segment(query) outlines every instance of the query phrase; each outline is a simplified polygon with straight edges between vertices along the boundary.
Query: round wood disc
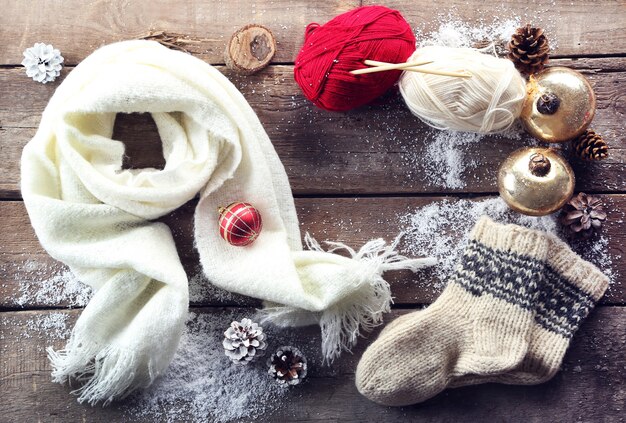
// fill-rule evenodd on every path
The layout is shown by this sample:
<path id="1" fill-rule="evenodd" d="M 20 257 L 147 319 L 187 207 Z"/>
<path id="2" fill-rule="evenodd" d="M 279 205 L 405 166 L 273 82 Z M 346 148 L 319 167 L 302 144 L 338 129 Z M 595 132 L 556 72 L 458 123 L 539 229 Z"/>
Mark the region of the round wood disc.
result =
<path id="1" fill-rule="evenodd" d="M 234 33 L 231 38 L 225 52 L 225 62 L 228 68 L 240 74 L 249 75 L 259 71 L 267 66 L 275 54 L 276 48 L 276 41 L 271 31 L 263 26 L 259 25 L 251 24 L 245 26 Z"/>

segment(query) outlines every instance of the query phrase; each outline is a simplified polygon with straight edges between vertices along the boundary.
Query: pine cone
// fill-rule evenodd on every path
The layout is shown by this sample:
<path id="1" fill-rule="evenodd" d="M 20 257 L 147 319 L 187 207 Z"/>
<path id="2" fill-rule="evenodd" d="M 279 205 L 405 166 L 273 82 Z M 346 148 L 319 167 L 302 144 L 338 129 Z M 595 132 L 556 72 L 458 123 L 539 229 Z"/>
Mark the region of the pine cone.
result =
<path id="1" fill-rule="evenodd" d="M 305 357 L 297 348 L 288 346 L 283 346 L 276 351 L 268 361 L 269 370 L 268 372 L 279 384 L 295 385 L 299 384 L 306 376 L 307 372 L 307 361 Z"/>
<path id="2" fill-rule="evenodd" d="M 594 131 L 589 129 L 573 141 L 574 150 L 577 157 L 583 160 L 601 160 L 608 157 L 608 146 L 601 136 Z"/>
<path id="3" fill-rule="evenodd" d="M 38 82 L 45 84 L 54 81 L 60 74 L 64 59 L 58 49 L 54 49 L 52 45 L 47 45 L 43 43 L 35 43 L 33 47 L 26 49 L 23 53 L 24 58 L 21 64 L 26 68 L 27 76 Z"/>
<path id="4" fill-rule="evenodd" d="M 543 69 L 548 60 L 549 48 L 548 41 L 544 34 L 544 30 L 540 28 L 535 28 L 528 24 L 524 27 L 518 28 L 508 44 L 509 52 L 508 58 L 513 61 L 517 69 L 522 73 L 530 75 L 538 72 Z"/>
<path id="5" fill-rule="evenodd" d="M 586 238 L 591 236 L 596 231 L 600 229 L 607 216 L 603 208 L 602 200 L 598 197 L 591 196 L 581 192 L 567 203 L 563 209 L 563 213 L 560 220 L 562 225 L 566 226 L 572 233 L 581 235 Z"/>
<path id="6" fill-rule="evenodd" d="M 244 318 L 241 322 L 233 321 L 228 329 L 224 333 L 223 347 L 224 347 L 226 356 L 235 363 L 242 364 L 247 364 L 256 357 L 262 356 L 267 346 L 265 341 L 266 335 L 257 323 L 253 323 L 250 319 Z"/>

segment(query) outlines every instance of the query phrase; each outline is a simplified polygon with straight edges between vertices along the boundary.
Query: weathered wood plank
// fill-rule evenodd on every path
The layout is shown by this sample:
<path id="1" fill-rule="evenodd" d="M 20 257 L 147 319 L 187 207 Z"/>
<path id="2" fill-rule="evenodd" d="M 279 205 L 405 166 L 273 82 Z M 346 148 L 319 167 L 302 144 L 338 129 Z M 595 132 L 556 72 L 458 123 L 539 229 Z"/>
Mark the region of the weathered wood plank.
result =
<path id="1" fill-rule="evenodd" d="M 529 22 L 546 30 L 546 34 L 556 47 L 551 53 L 556 56 L 571 55 L 583 56 L 587 54 L 601 54 L 609 50 L 615 53 L 626 53 L 624 42 L 626 38 L 623 33 L 626 23 L 626 9 L 619 2 L 587 0 L 572 2 L 558 0 L 547 3 L 537 0 L 510 0 L 498 3 L 491 2 L 455 0 L 443 3 L 435 2 L 421 2 L 417 4 L 411 0 L 386 0 L 382 2 L 375 0 L 363 0 L 362 5 L 371 5 L 382 4 L 400 11 L 417 33 L 428 34 L 438 27 L 442 21 L 446 22 L 453 18 L 478 26 L 489 25 L 495 18 L 500 23 L 503 19 L 520 17 L 523 24 Z M 582 29 L 592 9 L 597 27 Z M 614 41 L 618 44 L 607 49 L 601 44 Z"/>
<path id="2" fill-rule="evenodd" d="M 199 0 L 182 5 L 162 0 L 150 2 L 116 0 L 86 3 L 79 0 L 35 3 L 16 0 L 3 1 L 0 22 L 0 39 L 14 41 L 6 44 L 0 53 L 0 65 L 18 65 L 22 59 L 22 51 L 36 42 L 45 41 L 61 49 L 68 64 L 76 64 L 96 48 L 107 43 L 133 38 L 150 30 L 164 30 L 196 38 L 201 41 L 188 47 L 196 54 L 211 63 L 223 63 L 223 52 L 231 34 L 237 29 L 250 22 L 268 26 L 276 35 L 278 47 L 274 63 L 292 62 L 302 43 L 305 26 L 311 22 L 324 23 L 336 15 L 360 5 L 358 0 L 339 0 L 320 2 L 309 2 L 301 0 L 260 0 L 252 3 L 242 0 L 224 2 L 216 0 Z M 619 2 L 604 0 L 600 2 L 556 0 L 548 5 L 537 0 L 530 1 L 509 1 L 497 8 L 498 19 L 521 17 L 545 27 L 556 44 L 554 55 L 626 54 L 626 24 L 624 6 Z M 495 14 L 493 5 L 485 5 L 481 0 L 457 1 L 444 5 L 434 2 L 421 2 L 417 8 L 411 0 L 365 2 L 383 4 L 400 10 L 416 31 L 424 35 L 438 28 L 441 18 L 450 14 L 471 25 L 489 24 L 489 17 Z M 588 13 L 593 6 L 594 24 L 589 26 Z"/>
<path id="3" fill-rule="evenodd" d="M 354 385 L 354 370 L 365 347 L 376 338 L 378 330 L 359 342 L 353 355 L 346 354 L 329 368 L 320 366 L 319 354 L 314 346 L 319 345 L 319 330 L 314 327 L 279 332 L 269 341 L 271 349 L 279 342 L 307 348 L 310 362 L 308 382 L 292 390 L 280 408 L 261 417 L 259 421 L 310 421 L 383 422 L 426 421 L 440 422 L 459 421 L 515 421 L 519 419 L 530 422 L 554 421 L 556 415 L 559 421 L 621 421 L 625 399 L 624 379 L 626 336 L 626 307 L 600 307 L 592 313 L 576 335 L 564 359 L 561 371 L 550 382 L 537 386 L 513 386 L 490 384 L 449 390 L 420 405 L 400 408 L 381 407 L 360 396 Z M 0 400 L 1 416 L 10 416 L 12 421 L 88 421 L 92 422 L 153 421 L 159 417 L 149 415 L 142 418 L 125 414 L 124 407 L 128 402 L 117 403 L 106 408 L 79 405 L 69 393 L 69 387 L 50 383 L 50 366 L 43 350 L 49 344 L 59 348 L 64 342 L 58 339 L 50 342 L 45 335 L 25 337 L 35 318 L 47 315 L 48 311 L 31 312 L 4 312 L 0 321 L 0 388 L 3 394 Z M 70 311 L 67 323 L 71 326 L 80 311 Z M 217 314 L 222 313 L 219 309 L 203 310 L 193 309 L 197 312 Z M 389 320 L 411 310 L 402 310 L 391 313 Z M 194 415 L 179 418 L 193 420 Z"/>
<path id="4" fill-rule="evenodd" d="M 311 2 L 300 0 L 263 0 L 252 2 L 241 0 L 225 2 L 218 0 L 199 0 L 183 4 L 160 0 L 150 2 L 121 0 L 88 2 L 77 0 L 58 2 L 43 2 L 39 5 L 18 0 L 4 1 L 2 16 L 0 18 L 0 40 L 14 40 L 6 44 L 0 53 L 0 64 L 19 64 L 22 59 L 22 51 L 36 42 L 45 41 L 60 49 L 68 64 L 77 64 L 99 46 L 118 41 L 135 38 L 151 30 L 172 32 L 191 37 L 201 42 L 189 44 L 190 50 L 211 63 L 224 63 L 223 54 L 231 35 L 239 28 L 250 23 L 262 24 L 271 29 L 277 40 L 277 53 L 272 61 L 277 63 L 292 62 L 303 40 L 304 29 L 307 24 L 317 20 L 324 22 L 339 14 L 358 6 L 359 0 L 333 0 L 321 2 Z"/>
<path id="5" fill-rule="evenodd" d="M 0 308 L 67 306 L 67 300 L 57 301 L 55 295 L 35 295 L 45 286 L 56 284 L 61 286 L 68 281 L 63 278 L 63 267 L 50 258 L 40 246 L 33 232 L 22 202 L 0 201 L 0 214 L 3 218 L 0 224 Z M 295 201 L 303 232 L 308 231 L 318 240 L 338 240 L 354 247 L 359 247 L 369 239 L 380 237 L 391 241 L 402 228 L 398 216 L 440 200 L 442 197 L 407 197 L 399 198 L 388 197 L 384 198 L 300 198 Z M 192 303 L 200 305 L 226 305 L 259 304 L 259 302 L 238 296 L 227 295 L 220 290 L 209 289 L 210 284 L 202 279 L 198 256 L 193 246 L 193 213 L 195 205 L 194 200 L 163 219 L 172 229 L 181 259 L 192 282 Z M 387 276 L 392 285 L 396 304 L 422 304 L 432 302 L 440 292 L 443 281 L 431 272 L 426 271 L 418 275 L 407 272 L 390 272 Z M 620 275 L 626 275 L 626 262 L 623 258 L 626 251 L 626 230 L 620 210 L 626 209 L 626 195 L 610 195 L 608 208 L 609 219 L 604 230 L 609 236 L 608 252 L 618 258 L 613 264 L 613 271 Z M 604 304 L 626 304 L 626 280 L 619 275 L 603 299 Z M 460 238 L 469 228 L 458 228 L 454 236 Z"/>
<path id="6" fill-rule="evenodd" d="M 410 114 L 398 96 L 390 95 L 383 103 L 347 113 L 330 113 L 317 109 L 302 96 L 292 77 L 292 66 L 273 66 L 260 74 L 249 77 L 238 77 L 227 73 L 249 101 L 257 113 L 285 166 L 295 194 L 319 194 L 496 192 L 495 178 L 498 166 L 510 152 L 532 142 L 528 136 L 490 136 L 457 148 L 467 167 L 455 184 L 442 182 L 449 164 L 434 172 L 428 163 L 447 153 L 445 145 L 439 155 L 440 137 L 449 135 L 430 129 Z M 615 69 L 626 70 L 626 59 L 587 59 L 583 60 L 561 60 L 554 63 L 576 66 L 588 75 L 598 95 L 598 111 L 592 127 L 604 135 L 611 148 L 609 158 L 599 163 L 572 162 L 578 177 L 577 189 L 585 191 L 626 191 L 626 142 L 622 136 L 626 105 L 623 83 L 626 73 Z M 5 165 L 0 168 L 0 194 L 5 198 L 19 198 L 19 158 L 23 147 L 34 134 L 42 112 L 55 86 L 28 83 L 22 69 L 0 69 L 0 159 Z M 163 160 L 157 134 L 149 119 L 120 116 L 116 135 L 129 142 L 129 156 L 138 158 L 135 167 L 159 164 Z"/>

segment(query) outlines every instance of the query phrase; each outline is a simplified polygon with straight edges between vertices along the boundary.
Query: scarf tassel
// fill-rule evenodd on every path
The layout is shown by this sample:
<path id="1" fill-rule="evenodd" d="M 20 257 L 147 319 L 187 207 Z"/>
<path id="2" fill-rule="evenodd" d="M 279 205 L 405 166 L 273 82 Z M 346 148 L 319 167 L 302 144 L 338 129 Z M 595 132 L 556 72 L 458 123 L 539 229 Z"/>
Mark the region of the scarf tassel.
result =
<path id="1" fill-rule="evenodd" d="M 388 313 L 393 300 L 389 283 L 383 279 L 382 273 L 391 270 L 410 270 L 414 272 L 437 264 L 436 259 L 431 257 L 415 259 L 410 259 L 399 254 L 396 250 L 402 236 L 402 233 L 389 245 L 382 239 L 370 240 L 357 251 L 340 242 L 325 242 L 330 248 L 326 251 L 307 233 L 304 241 L 309 250 L 332 253 L 342 250 L 347 251 L 352 259 L 365 265 L 364 277 L 359 280 L 358 285 L 352 293 L 321 312 L 312 312 L 287 306 L 270 307 L 261 311 L 264 320 L 282 326 L 301 326 L 306 324 L 319 323 L 321 330 L 323 361 L 330 364 L 344 351 L 351 352 L 363 330 L 368 332 L 383 322 L 383 313 Z"/>
<path id="2" fill-rule="evenodd" d="M 137 389 L 149 386 L 157 376 L 152 360 L 145 361 L 135 352 L 109 346 L 104 348 L 94 343 L 78 342 L 76 337 L 72 336 L 65 349 L 56 351 L 51 347 L 47 348 L 48 357 L 52 365 L 52 381 L 58 383 L 77 382 L 81 385 L 78 389 L 72 390 L 72 394 L 77 395 L 79 404 L 85 402 L 92 406 L 101 401 L 103 406 L 108 405 L 111 401 L 123 398 Z M 136 374 L 143 368 L 143 374 Z"/>

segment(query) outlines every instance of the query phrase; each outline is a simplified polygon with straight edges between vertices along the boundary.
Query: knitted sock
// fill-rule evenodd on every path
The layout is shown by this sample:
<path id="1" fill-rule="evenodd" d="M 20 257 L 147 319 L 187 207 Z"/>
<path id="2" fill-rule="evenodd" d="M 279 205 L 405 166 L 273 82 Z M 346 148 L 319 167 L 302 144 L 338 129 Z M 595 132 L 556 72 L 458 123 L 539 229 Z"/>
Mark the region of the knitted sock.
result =
<path id="1" fill-rule="evenodd" d="M 534 319 L 533 305 L 537 295 L 537 287 L 543 277 L 548 244 L 544 234 L 512 225 L 500 225 L 483 216 L 473 230 L 470 241 L 455 272 L 441 296 L 427 309 L 407 315 L 389 330 L 384 332 L 365 352 L 357 367 L 356 384 L 360 392 L 371 400 L 386 405 L 407 405 L 424 401 L 445 389 L 453 379 L 471 374 L 488 375 L 503 373 L 519 365 L 528 350 L 528 339 Z"/>
<path id="2" fill-rule="evenodd" d="M 558 370 L 572 338 L 581 323 L 603 295 L 608 286 L 608 278 L 595 266 L 579 257 L 564 243 L 556 238 L 547 235 L 550 244 L 544 281 L 539 287 L 539 292 L 535 307 L 535 320 L 531 333 L 529 349 L 525 357 L 517 367 L 505 373 L 486 377 L 478 375 L 467 375 L 453 381 L 449 387 L 457 387 L 480 383 L 493 382 L 529 385 L 542 383 L 551 379 Z"/>

